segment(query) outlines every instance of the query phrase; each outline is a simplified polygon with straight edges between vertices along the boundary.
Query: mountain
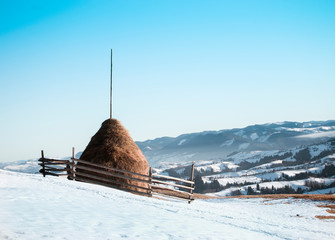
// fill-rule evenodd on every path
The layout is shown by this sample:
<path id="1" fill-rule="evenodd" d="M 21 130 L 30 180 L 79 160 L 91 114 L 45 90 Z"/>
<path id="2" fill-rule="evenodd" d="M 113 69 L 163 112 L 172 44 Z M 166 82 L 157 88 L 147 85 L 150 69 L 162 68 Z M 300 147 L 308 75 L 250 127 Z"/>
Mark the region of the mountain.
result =
<path id="1" fill-rule="evenodd" d="M 164 167 L 175 163 L 179 165 L 189 162 L 199 162 L 207 160 L 221 160 L 234 153 L 240 152 L 284 150 L 298 146 L 316 143 L 327 140 L 335 136 L 335 120 L 327 121 L 291 122 L 274 123 L 259 125 L 254 125 L 243 128 L 227 130 L 212 131 L 208 131 L 197 133 L 184 134 L 174 138 L 170 137 L 166 137 L 140 142 L 136 142 L 146 157 L 151 166 L 156 167 Z"/>

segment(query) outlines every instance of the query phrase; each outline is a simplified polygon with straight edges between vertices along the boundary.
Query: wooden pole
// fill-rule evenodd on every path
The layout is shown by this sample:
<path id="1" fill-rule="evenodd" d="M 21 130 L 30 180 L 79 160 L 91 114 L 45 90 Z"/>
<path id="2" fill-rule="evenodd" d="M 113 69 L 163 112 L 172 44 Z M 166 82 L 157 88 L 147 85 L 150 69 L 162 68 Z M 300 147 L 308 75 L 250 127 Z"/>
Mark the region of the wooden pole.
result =
<path id="1" fill-rule="evenodd" d="M 110 92 L 110 119 L 112 119 L 112 88 L 113 72 L 113 51 L 111 48 L 111 74 L 110 79 L 111 77 Z"/>
<path id="2" fill-rule="evenodd" d="M 41 157 L 42 163 L 42 167 L 43 171 L 42 169 L 43 173 L 43 177 L 45 177 L 45 165 L 44 156 L 44 152 L 45 151 L 41 150 Z"/>
<path id="3" fill-rule="evenodd" d="M 72 151 L 72 161 L 71 170 L 72 176 L 72 180 L 75 180 L 75 149 L 73 146 Z"/>
<path id="4" fill-rule="evenodd" d="M 193 183 L 194 179 L 194 164 L 192 164 L 191 172 L 191 176 L 190 181 L 192 181 Z M 193 191 L 194 190 L 190 189 L 190 197 L 189 195 L 190 201 L 189 199 L 188 203 L 191 203 L 193 196 Z M 194 184 L 190 184 L 190 187 L 193 187 Z"/>
<path id="5" fill-rule="evenodd" d="M 149 171 L 149 182 L 148 187 L 149 189 L 148 194 L 150 198 L 152 195 L 152 169 L 150 166 Z"/>

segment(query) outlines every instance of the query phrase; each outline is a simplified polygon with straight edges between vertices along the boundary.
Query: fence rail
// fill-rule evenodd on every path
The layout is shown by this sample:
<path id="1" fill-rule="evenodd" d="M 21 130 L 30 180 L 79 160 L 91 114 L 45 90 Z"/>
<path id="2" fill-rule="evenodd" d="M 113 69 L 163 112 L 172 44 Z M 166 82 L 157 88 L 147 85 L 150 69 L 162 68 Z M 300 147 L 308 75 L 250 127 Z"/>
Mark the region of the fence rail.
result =
<path id="1" fill-rule="evenodd" d="M 45 159 L 43 149 L 41 152 L 42 157 L 39 159 L 41 168 L 40 171 L 45 178 L 46 175 L 57 176 L 67 176 L 69 180 L 74 180 L 101 185 L 150 197 L 154 195 L 165 196 L 180 199 L 187 200 L 189 203 L 194 200 L 193 196 L 194 184 L 194 165 L 192 165 L 191 172 L 191 176 L 190 180 L 161 175 L 152 173 L 152 169 L 150 166 L 148 175 L 128 171 L 106 166 L 75 158 L 74 155 L 74 148 L 73 148 L 71 161 L 69 160 L 61 160 L 46 158 Z"/>

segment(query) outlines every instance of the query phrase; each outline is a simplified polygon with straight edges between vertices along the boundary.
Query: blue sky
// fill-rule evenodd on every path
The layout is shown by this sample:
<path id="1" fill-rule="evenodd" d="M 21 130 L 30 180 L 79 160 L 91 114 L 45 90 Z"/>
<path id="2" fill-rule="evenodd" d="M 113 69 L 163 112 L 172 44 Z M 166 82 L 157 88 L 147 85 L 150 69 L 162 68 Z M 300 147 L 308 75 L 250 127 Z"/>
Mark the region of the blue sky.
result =
<path id="1" fill-rule="evenodd" d="M 113 116 L 122 122 L 135 140 L 144 140 L 164 136 L 176 136 L 184 133 L 244 127 L 248 125 L 282 121 L 335 120 L 334 104 L 335 100 L 335 2 L 321 0 L 223 1 L 127 1 L 14 1 L 0 2 L 0 110 L 1 114 L 0 135 L 0 161 L 11 161 L 39 157 L 40 150 L 44 149 L 47 156 L 60 157 L 70 155 L 72 146 L 79 150 L 83 150 L 102 122 L 109 117 L 110 48 L 114 50 Z"/>

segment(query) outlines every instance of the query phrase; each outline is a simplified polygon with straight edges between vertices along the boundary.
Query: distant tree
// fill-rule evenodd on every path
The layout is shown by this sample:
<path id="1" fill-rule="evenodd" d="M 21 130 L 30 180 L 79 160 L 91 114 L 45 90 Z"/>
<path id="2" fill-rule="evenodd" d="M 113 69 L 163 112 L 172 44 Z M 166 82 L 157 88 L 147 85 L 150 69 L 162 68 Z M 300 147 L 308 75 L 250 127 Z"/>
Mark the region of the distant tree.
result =
<path id="1" fill-rule="evenodd" d="M 335 166 L 332 164 L 328 165 L 326 165 L 322 171 L 321 174 L 322 177 L 330 177 L 335 175 Z"/>
<path id="2" fill-rule="evenodd" d="M 184 170 L 183 175 L 188 178 L 191 176 L 192 166 L 193 165 L 188 165 L 190 166 L 186 166 Z M 194 174 L 197 175 L 197 174 L 201 175 L 201 173 L 197 171 L 196 172 L 196 168 Z"/>
<path id="3" fill-rule="evenodd" d="M 212 191 L 217 192 L 223 190 L 223 188 L 218 181 L 218 179 L 217 181 L 216 179 L 212 181 L 209 185 L 209 189 L 214 190 Z"/>
<path id="4" fill-rule="evenodd" d="M 236 190 L 235 190 L 231 192 L 231 196 L 235 196 L 242 195 L 241 191 L 238 189 Z"/>
<path id="5" fill-rule="evenodd" d="M 259 191 L 260 191 L 260 187 L 258 182 L 256 185 L 256 190 Z"/>
<path id="6" fill-rule="evenodd" d="M 206 188 L 206 186 L 202 179 L 203 178 L 199 175 L 196 175 L 195 180 L 194 178 L 195 186 L 194 192 L 197 193 L 202 193 Z"/>
<path id="7" fill-rule="evenodd" d="M 320 189 L 324 189 L 327 188 L 327 184 L 326 186 L 325 182 L 319 182 L 311 180 L 306 180 L 304 185 L 305 185 L 307 188 L 308 186 L 311 191 Z"/>
<path id="8" fill-rule="evenodd" d="M 263 188 L 260 189 L 261 194 L 272 194 L 272 191 L 267 187 Z"/>
<path id="9" fill-rule="evenodd" d="M 306 148 L 302 150 L 295 154 L 294 158 L 295 158 L 297 163 L 305 163 L 310 161 L 311 160 L 311 156 L 308 148 Z"/>
<path id="10" fill-rule="evenodd" d="M 247 190 L 247 195 L 254 195 L 255 193 L 255 192 L 252 187 L 249 186 Z"/>
<path id="11" fill-rule="evenodd" d="M 300 187 L 298 187 L 296 193 L 298 194 L 302 194 L 303 192 L 302 188 Z"/>
<path id="12" fill-rule="evenodd" d="M 176 170 L 172 168 L 173 169 L 168 169 L 164 171 L 166 172 L 170 175 L 169 176 L 180 178 L 181 178 L 181 175 L 177 172 L 176 171 Z"/>
<path id="13" fill-rule="evenodd" d="M 288 179 L 288 175 L 287 175 L 283 173 L 282 172 L 281 177 L 283 180 L 287 180 Z"/>

